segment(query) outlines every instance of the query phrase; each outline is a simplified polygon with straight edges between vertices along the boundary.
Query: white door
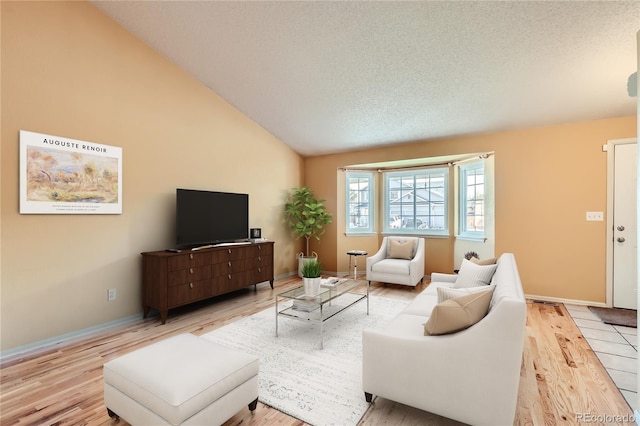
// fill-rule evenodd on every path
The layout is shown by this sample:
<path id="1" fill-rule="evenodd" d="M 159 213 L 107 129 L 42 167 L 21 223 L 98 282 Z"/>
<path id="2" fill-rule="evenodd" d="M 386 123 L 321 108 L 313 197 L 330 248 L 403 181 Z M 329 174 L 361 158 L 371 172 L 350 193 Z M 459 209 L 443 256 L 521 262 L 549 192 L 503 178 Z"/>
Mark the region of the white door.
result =
<path id="1" fill-rule="evenodd" d="M 636 220 L 637 198 L 637 143 L 615 144 L 614 147 L 613 234 L 613 306 L 618 308 L 637 309 L 637 227 Z"/>

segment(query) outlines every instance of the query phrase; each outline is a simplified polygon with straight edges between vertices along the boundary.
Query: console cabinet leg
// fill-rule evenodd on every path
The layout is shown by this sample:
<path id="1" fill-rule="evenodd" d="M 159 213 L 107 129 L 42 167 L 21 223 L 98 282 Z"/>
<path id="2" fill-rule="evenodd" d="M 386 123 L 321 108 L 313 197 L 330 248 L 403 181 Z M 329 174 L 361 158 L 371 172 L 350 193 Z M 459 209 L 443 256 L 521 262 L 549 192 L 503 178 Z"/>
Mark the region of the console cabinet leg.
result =
<path id="1" fill-rule="evenodd" d="M 373 398 L 373 395 L 371 393 L 365 392 L 365 396 L 366 402 L 371 403 Z"/>

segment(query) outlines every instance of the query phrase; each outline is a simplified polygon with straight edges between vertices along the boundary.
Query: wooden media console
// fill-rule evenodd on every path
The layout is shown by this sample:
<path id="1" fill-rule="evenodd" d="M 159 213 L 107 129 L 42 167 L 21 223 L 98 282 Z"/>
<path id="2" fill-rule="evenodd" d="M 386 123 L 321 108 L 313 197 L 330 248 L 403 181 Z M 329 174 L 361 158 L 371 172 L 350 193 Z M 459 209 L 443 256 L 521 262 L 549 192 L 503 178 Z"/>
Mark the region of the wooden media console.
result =
<path id="1" fill-rule="evenodd" d="M 237 245 L 220 245 L 197 250 L 184 250 L 178 253 L 166 251 L 143 252 L 143 290 L 142 294 L 144 317 L 148 316 L 150 309 L 158 309 L 162 323 L 166 322 L 168 310 L 174 308 L 230 292 L 263 282 L 269 281 L 272 289 L 274 280 L 273 241 Z"/>

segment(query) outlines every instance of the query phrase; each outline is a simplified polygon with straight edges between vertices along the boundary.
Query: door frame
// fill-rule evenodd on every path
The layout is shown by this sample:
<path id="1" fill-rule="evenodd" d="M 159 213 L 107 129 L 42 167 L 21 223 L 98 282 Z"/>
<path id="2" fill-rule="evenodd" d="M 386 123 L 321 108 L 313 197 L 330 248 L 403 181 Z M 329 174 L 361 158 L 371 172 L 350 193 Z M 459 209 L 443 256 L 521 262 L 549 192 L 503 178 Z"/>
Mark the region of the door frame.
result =
<path id="1" fill-rule="evenodd" d="M 632 144 L 637 142 L 637 138 L 626 138 L 624 139 L 615 139 L 607 141 L 607 145 L 603 146 L 607 151 L 607 201 L 606 224 L 606 292 L 605 303 L 607 307 L 613 307 L 613 270 L 614 234 L 613 225 L 614 219 L 613 215 L 614 205 L 614 159 L 615 145 Z"/>

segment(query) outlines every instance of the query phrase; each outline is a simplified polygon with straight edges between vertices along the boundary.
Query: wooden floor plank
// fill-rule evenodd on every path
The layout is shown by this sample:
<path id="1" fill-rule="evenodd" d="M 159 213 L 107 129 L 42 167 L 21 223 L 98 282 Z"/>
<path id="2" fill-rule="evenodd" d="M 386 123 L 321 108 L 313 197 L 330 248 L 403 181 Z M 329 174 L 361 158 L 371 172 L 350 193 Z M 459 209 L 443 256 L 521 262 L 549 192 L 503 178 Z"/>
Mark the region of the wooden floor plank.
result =
<path id="1" fill-rule="evenodd" d="M 123 420 L 117 423 L 108 417 L 103 401 L 102 365 L 112 359 L 156 341 L 184 332 L 201 335 L 239 319 L 273 306 L 275 294 L 301 284 L 298 277 L 277 280 L 274 290 L 267 283 L 220 297 L 188 307 L 172 310 L 165 325 L 160 324 L 158 316 L 140 320 L 67 345 L 5 361 L 0 367 L 0 425 L 72 425 L 127 426 Z M 632 411 L 578 329 L 562 304 L 542 304 L 529 302 L 516 417 L 514 425 L 544 425 L 579 424 L 578 414 L 605 415 L 632 418 Z M 377 397 L 361 421 L 360 425 L 456 425 L 458 422 Z M 245 409 L 226 422 L 226 426 L 251 425 L 270 425 L 299 426 L 305 423 L 260 403 L 254 414 Z M 411 301 L 427 284 L 421 284 L 413 291 L 407 287 L 374 283 L 371 294 Z M 631 424 L 620 421 L 616 424 Z"/>

